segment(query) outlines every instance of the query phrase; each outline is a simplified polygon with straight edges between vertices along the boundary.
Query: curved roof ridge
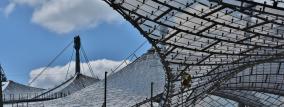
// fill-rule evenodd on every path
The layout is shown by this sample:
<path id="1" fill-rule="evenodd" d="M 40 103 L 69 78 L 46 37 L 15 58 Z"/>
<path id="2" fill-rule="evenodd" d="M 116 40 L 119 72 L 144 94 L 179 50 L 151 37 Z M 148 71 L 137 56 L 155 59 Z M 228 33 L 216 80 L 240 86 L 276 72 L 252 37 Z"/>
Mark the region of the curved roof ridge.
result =
<path id="1" fill-rule="evenodd" d="M 90 77 L 91 76 L 87 76 L 82 74 L 75 74 L 77 75 L 73 76 L 67 80 L 58 85 L 53 88 L 48 90 L 41 94 L 35 97 L 39 97 L 42 96 L 46 94 L 51 94 L 49 93 L 53 94 L 60 93 L 70 94 L 80 90 L 100 80 L 98 80 L 98 79 Z"/>

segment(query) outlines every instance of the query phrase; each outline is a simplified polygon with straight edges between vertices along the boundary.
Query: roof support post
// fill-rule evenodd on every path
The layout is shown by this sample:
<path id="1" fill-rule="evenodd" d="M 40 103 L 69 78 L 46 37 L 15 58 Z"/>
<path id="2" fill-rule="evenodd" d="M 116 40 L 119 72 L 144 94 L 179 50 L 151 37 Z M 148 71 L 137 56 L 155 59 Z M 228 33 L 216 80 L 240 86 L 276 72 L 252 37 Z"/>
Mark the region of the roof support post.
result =
<path id="1" fill-rule="evenodd" d="M 155 83 L 151 82 L 151 99 L 150 97 L 151 101 L 150 104 L 151 102 L 151 107 L 153 107 L 153 84 Z"/>
<path id="2" fill-rule="evenodd" d="M 104 92 L 104 102 L 102 107 L 106 107 L 106 104 L 107 100 L 106 102 L 107 98 L 107 72 L 105 72 L 105 79 Z"/>
<path id="3" fill-rule="evenodd" d="M 0 64 L 0 84 L 1 82 L 0 87 L 1 91 L 0 92 L 0 107 L 3 107 L 3 96 L 2 93 L 3 95 L 2 90 L 2 79 L 3 81 L 2 76 L 2 66 Z"/>

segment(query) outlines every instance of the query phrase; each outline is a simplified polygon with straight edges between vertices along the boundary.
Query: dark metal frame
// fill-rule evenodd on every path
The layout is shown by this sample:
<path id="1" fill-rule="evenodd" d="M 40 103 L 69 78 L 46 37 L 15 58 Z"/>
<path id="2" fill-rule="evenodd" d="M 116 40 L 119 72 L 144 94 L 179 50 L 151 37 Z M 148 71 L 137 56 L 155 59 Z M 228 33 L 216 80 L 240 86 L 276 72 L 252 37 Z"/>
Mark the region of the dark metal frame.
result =
<path id="1" fill-rule="evenodd" d="M 119 13 L 136 28 L 140 31 L 140 32 L 151 44 L 157 51 L 164 66 L 166 77 L 166 81 L 165 90 L 162 94 L 162 102 L 163 106 L 172 106 L 189 105 L 194 104 L 201 100 L 208 94 L 212 94 L 225 87 L 227 82 L 234 78 L 236 75 L 240 75 L 247 69 L 266 63 L 271 63 L 280 62 L 278 72 L 281 72 L 280 68 L 282 59 L 284 58 L 283 46 L 284 44 L 284 38 L 282 33 L 284 30 L 280 28 L 284 26 L 284 14 L 274 12 L 284 12 L 284 8 L 257 2 L 244 0 L 231 0 L 231 2 L 227 2 L 220 0 L 210 0 L 207 2 L 202 2 L 194 0 L 130 0 L 103 0 Z M 187 72 L 193 76 L 192 87 L 181 92 L 180 89 L 180 83 L 182 72 Z M 268 87 L 262 86 L 266 89 L 272 88 L 275 91 L 253 90 L 249 90 L 259 92 L 274 93 L 283 95 L 284 93 L 278 93 L 284 90 L 280 88 Z M 248 90 L 247 87 L 234 87 L 234 90 Z M 186 98 L 181 101 L 179 95 L 182 94 Z"/>

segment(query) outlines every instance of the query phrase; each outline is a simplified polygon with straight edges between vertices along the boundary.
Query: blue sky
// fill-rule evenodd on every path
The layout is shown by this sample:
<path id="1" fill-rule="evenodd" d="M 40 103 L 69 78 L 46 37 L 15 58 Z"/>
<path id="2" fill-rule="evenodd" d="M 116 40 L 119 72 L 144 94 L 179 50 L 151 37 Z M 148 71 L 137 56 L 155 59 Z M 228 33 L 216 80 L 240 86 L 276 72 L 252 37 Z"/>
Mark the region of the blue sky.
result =
<path id="1" fill-rule="evenodd" d="M 66 17 L 56 14 L 56 18 L 49 14 L 45 15 L 45 9 L 48 10 L 48 5 L 53 3 L 56 4 L 54 0 L 44 0 L 47 2 L 35 4 L 28 4 L 36 1 L 34 0 L 1 0 L 0 3 L 0 38 L 0 61 L 9 79 L 26 84 L 29 79 L 30 72 L 35 69 L 46 66 L 66 45 L 72 41 L 75 35 L 80 35 L 84 47 L 90 60 L 109 59 L 107 60 L 121 61 L 146 40 L 135 28 L 118 15 L 111 16 L 116 13 L 109 12 L 104 18 L 113 17 L 105 21 L 103 18 L 97 19 L 91 17 L 96 17 L 103 12 L 93 11 L 96 16 L 80 15 L 83 17 L 89 17 L 91 21 L 81 22 L 84 24 L 80 24 L 80 20 L 76 19 L 76 13 L 80 12 L 79 14 L 86 11 L 85 9 L 80 9 L 82 6 L 74 6 L 75 10 L 81 10 L 77 12 L 67 11 L 63 12 Z M 72 47 L 66 51 L 52 66 L 61 66 L 68 63 L 72 51 Z M 67 25 L 73 22 L 76 22 L 75 27 L 70 29 L 64 29 L 65 24 L 62 28 L 56 28 L 56 24 L 66 20 L 70 20 Z M 140 54 L 146 51 L 150 46 L 148 44 L 140 50 Z M 107 11 L 114 11 L 105 5 L 101 5 L 106 7 Z M 12 3 L 12 9 L 8 10 L 7 9 Z M 70 18 L 65 14 L 71 14 Z M 65 8 L 58 6 L 63 10 Z M 65 0 L 57 0 L 60 1 L 67 1 Z M 83 20 L 88 18 L 81 18 Z M 100 10 L 104 12 L 104 9 Z M 54 22 L 56 22 L 54 26 Z M 89 0 L 82 0 L 87 1 Z M 52 18 L 45 18 L 50 17 Z"/>

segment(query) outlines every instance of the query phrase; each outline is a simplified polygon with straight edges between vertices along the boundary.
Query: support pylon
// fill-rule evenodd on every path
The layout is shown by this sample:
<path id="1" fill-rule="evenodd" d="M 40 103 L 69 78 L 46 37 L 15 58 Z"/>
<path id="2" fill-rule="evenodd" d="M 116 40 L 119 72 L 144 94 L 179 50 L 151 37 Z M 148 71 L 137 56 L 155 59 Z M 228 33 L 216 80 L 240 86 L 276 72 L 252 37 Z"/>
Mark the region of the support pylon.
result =
<path id="1" fill-rule="evenodd" d="M 75 74 L 80 74 L 80 49 L 81 45 L 80 38 L 81 37 L 78 36 L 74 37 L 74 48 L 76 51 L 76 61 L 75 70 Z"/>

